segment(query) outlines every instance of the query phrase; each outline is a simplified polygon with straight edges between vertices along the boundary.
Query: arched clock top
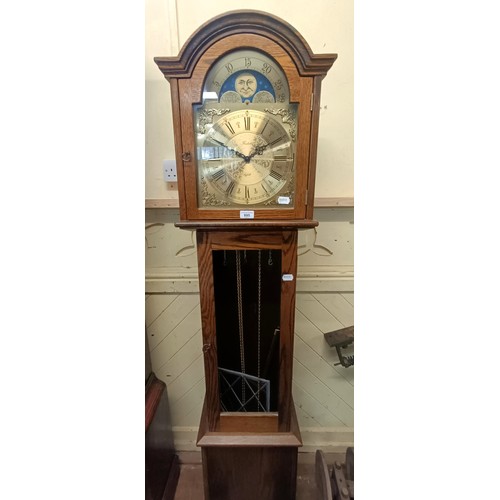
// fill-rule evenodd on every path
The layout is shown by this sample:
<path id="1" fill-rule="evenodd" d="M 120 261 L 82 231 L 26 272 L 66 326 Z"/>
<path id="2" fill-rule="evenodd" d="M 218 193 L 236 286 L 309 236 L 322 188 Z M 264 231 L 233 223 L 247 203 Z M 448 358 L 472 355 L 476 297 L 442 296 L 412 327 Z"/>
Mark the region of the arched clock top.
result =
<path id="1" fill-rule="evenodd" d="M 204 53 L 215 43 L 232 35 L 240 35 L 249 33 L 267 38 L 282 47 L 293 60 L 300 76 L 324 76 L 337 58 L 337 54 L 313 54 L 308 44 L 296 29 L 284 20 L 270 14 L 253 10 L 237 10 L 215 17 L 200 27 L 185 43 L 177 57 L 156 57 L 155 61 L 167 80 L 174 78 L 191 78 L 193 70 Z"/>
<path id="2" fill-rule="evenodd" d="M 178 179 L 180 215 L 182 220 L 271 220 L 281 223 L 286 220 L 306 221 L 312 218 L 321 81 L 337 57 L 333 54 L 315 55 L 300 34 L 291 25 L 275 16 L 251 9 L 226 13 L 211 20 L 198 29 L 182 47 L 179 56 L 154 58 L 157 65 L 171 85 L 172 110 Z"/>

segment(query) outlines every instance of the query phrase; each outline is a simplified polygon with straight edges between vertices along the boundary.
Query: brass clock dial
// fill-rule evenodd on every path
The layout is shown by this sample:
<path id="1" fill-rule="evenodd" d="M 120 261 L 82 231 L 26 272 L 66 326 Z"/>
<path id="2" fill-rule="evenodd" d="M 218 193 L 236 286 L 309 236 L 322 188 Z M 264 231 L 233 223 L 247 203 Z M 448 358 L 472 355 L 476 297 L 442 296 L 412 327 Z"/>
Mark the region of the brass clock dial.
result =
<path id="1" fill-rule="evenodd" d="M 287 189 L 294 173 L 295 144 L 279 118 L 275 118 L 272 114 L 257 110 L 243 109 L 225 114 L 214 123 L 201 138 L 198 153 L 199 191 L 203 197 L 203 204 L 224 206 L 225 204 L 254 205 L 273 201 L 285 208 L 292 205 L 292 194 Z"/>

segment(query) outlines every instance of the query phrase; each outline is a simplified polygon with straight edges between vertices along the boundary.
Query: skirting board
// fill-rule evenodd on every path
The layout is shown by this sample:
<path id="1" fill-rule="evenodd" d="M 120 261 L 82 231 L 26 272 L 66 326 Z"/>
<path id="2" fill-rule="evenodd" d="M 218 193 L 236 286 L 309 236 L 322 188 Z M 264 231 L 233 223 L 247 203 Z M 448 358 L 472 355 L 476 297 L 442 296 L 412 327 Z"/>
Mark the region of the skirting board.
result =
<path id="1" fill-rule="evenodd" d="M 311 453 L 318 449 L 322 449 L 326 453 L 345 453 L 346 448 L 354 445 L 354 429 L 351 427 L 326 428 L 322 427 L 301 427 L 300 429 L 303 445 L 298 451 L 302 453 Z M 195 451 L 200 450 L 196 445 L 198 431 L 198 427 L 179 427 L 173 427 L 174 444 L 176 451 L 182 452 Z"/>

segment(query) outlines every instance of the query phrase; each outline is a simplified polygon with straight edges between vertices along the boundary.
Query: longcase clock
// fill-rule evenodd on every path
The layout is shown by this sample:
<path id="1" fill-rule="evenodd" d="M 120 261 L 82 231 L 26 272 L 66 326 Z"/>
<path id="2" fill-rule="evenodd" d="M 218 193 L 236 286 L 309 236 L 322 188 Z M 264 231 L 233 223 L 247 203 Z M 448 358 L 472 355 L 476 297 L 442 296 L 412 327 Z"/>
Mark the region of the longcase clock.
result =
<path id="1" fill-rule="evenodd" d="M 312 220 L 321 82 L 337 56 L 333 54 L 315 55 L 297 31 L 282 19 L 260 11 L 234 11 L 214 18 L 199 28 L 184 45 L 177 57 L 157 57 L 155 61 L 171 85 L 180 212 L 179 228 L 196 230 L 202 329 L 206 390 L 197 443 L 202 451 L 205 499 L 271 500 L 295 498 L 297 454 L 302 443 L 292 397 L 292 378 L 298 230 L 316 226 L 318 222 Z"/>

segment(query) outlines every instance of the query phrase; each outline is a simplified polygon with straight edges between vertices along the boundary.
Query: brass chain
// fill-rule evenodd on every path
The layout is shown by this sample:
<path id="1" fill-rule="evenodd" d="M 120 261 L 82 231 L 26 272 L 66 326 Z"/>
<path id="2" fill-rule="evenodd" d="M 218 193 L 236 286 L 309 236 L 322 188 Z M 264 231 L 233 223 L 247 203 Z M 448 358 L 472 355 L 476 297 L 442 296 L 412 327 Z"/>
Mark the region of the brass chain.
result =
<path id="1" fill-rule="evenodd" d="M 260 353 L 261 355 L 261 272 L 262 274 L 261 267 L 261 250 L 259 250 L 258 253 L 258 303 L 257 301 L 258 306 L 257 317 L 257 328 L 258 358 L 257 375 L 260 379 L 261 373 L 261 367 L 260 363 L 261 359 Z"/>
<path id="2" fill-rule="evenodd" d="M 261 271 L 261 249 L 258 252 L 258 293 L 257 304 L 258 306 L 257 315 L 257 376 L 260 380 L 261 374 Z M 260 411 L 260 393 L 261 385 L 259 379 L 257 390 L 258 398 L 258 411 Z"/>
<path id="3" fill-rule="evenodd" d="M 245 366 L 244 339 L 243 316 L 242 291 L 241 268 L 241 255 L 239 249 L 236 252 L 236 267 L 237 289 L 238 322 L 239 330 L 240 357 L 241 371 L 242 375 L 246 373 Z M 245 381 L 242 377 L 242 402 L 244 406 L 246 404 L 245 387 Z"/>

